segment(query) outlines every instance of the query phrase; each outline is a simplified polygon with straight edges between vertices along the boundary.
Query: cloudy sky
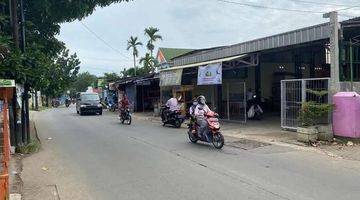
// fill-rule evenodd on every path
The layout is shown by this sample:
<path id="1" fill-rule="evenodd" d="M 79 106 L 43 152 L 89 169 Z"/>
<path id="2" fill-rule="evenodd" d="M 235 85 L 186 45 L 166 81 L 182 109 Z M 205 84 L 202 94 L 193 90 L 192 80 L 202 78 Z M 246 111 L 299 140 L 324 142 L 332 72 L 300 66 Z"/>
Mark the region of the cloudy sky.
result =
<path id="1" fill-rule="evenodd" d="M 197 48 L 202 48 L 233 44 L 291 30 L 321 23 L 326 21 L 319 12 L 325 12 L 337 9 L 342 9 L 352 5 L 354 8 L 344 10 L 339 13 L 346 16 L 340 16 L 340 20 L 348 19 L 348 16 L 360 16 L 360 2 L 356 0 L 227 0 L 135 0 L 128 3 L 118 3 L 105 8 L 97 8 L 93 14 L 80 22 L 76 21 L 70 23 L 62 24 L 59 39 L 65 42 L 71 52 L 76 53 L 81 61 L 81 69 L 100 76 L 105 72 L 114 72 L 119 73 L 122 68 L 132 66 L 131 52 L 126 51 L 127 40 L 131 36 L 138 36 L 144 44 L 147 39 L 144 35 L 144 28 L 151 26 L 159 28 L 164 40 L 156 43 L 156 47 Z M 288 11 L 265 8 L 264 7 L 278 8 L 292 10 L 312 11 L 315 13 Z M 236 4 L 231 2 L 244 3 L 248 5 L 255 5 L 255 7 Z M 141 56 L 145 54 L 146 50 L 144 46 L 140 51 Z"/>

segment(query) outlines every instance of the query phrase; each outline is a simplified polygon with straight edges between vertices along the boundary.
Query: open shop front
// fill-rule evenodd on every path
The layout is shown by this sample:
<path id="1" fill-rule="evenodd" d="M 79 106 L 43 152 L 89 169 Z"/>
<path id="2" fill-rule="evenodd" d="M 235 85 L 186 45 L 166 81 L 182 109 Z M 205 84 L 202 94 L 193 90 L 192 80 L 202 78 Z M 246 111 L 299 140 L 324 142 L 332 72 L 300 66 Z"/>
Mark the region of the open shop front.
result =
<path id="1" fill-rule="evenodd" d="M 235 57 L 227 58 L 205 63 L 201 63 L 188 66 L 175 67 L 169 70 L 165 70 L 160 73 L 161 101 L 164 104 L 167 100 L 173 96 L 182 96 L 182 111 L 185 112 L 192 104 L 192 99 L 201 95 L 206 97 L 208 106 L 219 114 L 222 119 L 246 122 L 246 86 L 248 81 L 244 78 L 248 72 L 245 68 L 238 66 L 234 63 L 236 59 L 242 59 L 251 60 L 251 57 L 242 58 L 246 56 L 237 56 Z"/>

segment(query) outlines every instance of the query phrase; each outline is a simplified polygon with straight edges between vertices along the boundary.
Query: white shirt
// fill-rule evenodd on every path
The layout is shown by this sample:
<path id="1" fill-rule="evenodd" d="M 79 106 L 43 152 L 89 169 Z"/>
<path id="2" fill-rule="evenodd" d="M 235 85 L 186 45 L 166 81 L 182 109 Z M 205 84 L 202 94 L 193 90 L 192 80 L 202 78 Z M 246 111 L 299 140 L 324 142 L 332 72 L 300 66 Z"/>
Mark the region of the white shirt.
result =
<path id="1" fill-rule="evenodd" d="M 169 109 L 170 111 L 174 111 L 179 110 L 178 100 L 176 98 L 172 98 L 170 99 L 166 102 L 166 106 L 170 108 Z"/>
<path id="2" fill-rule="evenodd" d="M 202 105 L 198 104 L 195 109 L 195 114 L 196 118 L 204 118 L 206 113 L 211 111 L 207 105 Z"/>

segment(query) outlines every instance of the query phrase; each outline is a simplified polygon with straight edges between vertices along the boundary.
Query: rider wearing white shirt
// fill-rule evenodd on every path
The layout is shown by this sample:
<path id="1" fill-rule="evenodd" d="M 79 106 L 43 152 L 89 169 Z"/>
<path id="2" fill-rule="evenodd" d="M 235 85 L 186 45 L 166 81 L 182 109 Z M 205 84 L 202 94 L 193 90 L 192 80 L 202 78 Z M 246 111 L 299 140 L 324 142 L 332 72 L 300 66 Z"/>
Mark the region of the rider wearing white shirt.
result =
<path id="1" fill-rule="evenodd" d="M 207 137 L 208 123 L 205 117 L 206 113 L 207 113 L 211 111 L 207 105 L 206 106 L 206 101 L 205 97 L 201 95 L 201 96 L 198 97 L 198 104 L 195 109 L 195 115 L 197 122 L 197 123 L 199 126 L 199 135 L 201 138 L 204 134 L 208 141 L 209 140 L 208 135 Z"/>

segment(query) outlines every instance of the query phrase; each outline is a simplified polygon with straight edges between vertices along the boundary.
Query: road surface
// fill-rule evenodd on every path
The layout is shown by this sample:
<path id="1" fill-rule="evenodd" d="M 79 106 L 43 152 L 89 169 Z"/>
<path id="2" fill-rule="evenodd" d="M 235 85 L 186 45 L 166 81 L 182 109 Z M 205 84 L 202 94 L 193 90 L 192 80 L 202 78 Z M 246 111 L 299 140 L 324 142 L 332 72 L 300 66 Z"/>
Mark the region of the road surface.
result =
<path id="1" fill-rule="evenodd" d="M 187 140 L 186 129 L 176 129 L 168 127 L 163 127 L 157 123 L 135 119 L 131 126 L 121 125 L 114 114 L 105 112 L 103 116 L 80 116 L 76 114 L 74 107 L 66 108 L 50 109 L 36 114 L 37 129 L 42 139 L 44 151 L 27 158 L 24 162 L 24 173 L 25 179 L 30 179 L 34 182 L 25 181 L 25 197 L 31 199 L 31 191 L 37 188 L 30 185 L 36 183 L 33 170 L 43 171 L 42 176 L 52 176 L 51 182 L 46 186 L 55 185 L 61 199 L 142 200 L 143 199 L 162 200 L 205 199 L 210 200 L 237 199 L 314 199 L 318 200 L 343 199 L 360 199 L 360 167 L 359 162 L 331 158 L 324 155 L 272 145 L 254 148 L 241 148 L 226 146 L 220 151 L 207 144 L 192 144 Z M 45 169 L 31 169 L 35 167 L 45 166 Z M 232 141 L 236 139 L 225 138 Z"/>

